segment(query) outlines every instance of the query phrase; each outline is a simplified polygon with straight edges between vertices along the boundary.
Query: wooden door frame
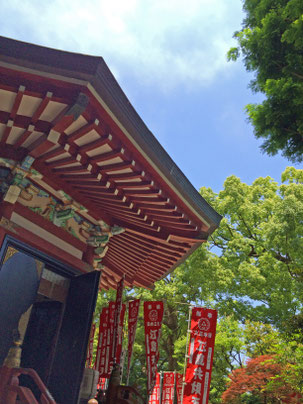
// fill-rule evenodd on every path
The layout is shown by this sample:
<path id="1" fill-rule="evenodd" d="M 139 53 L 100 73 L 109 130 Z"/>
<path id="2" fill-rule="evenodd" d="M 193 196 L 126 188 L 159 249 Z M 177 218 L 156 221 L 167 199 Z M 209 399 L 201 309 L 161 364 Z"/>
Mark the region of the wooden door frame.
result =
<path id="1" fill-rule="evenodd" d="M 66 264 L 52 256 L 41 251 L 36 248 L 29 245 L 21 241 L 16 238 L 9 235 L 6 235 L 3 241 L 0 251 L 0 267 L 2 266 L 8 247 L 12 247 L 21 252 L 41 261 L 45 263 L 49 269 L 58 274 L 70 278 L 83 274 L 83 272 L 67 264 Z"/>
<path id="2" fill-rule="evenodd" d="M 84 273 L 81 271 L 68 265 L 45 253 L 40 251 L 36 248 L 29 245 L 9 235 L 6 235 L 3 241 L 0 251 L 0 267 L 2 266 L 8 247 L 13 247 L 19 252 L 23 253 L 41 261 L 47 266 L 47 268 L 60 275 L 70 279 L 70 280 L 75 279 L 82 275 L 86 275 L 91 274 L 92 276 L 95 271 Z M 75 395 L 73 400 L 73 404 L 75 404 L 78 400 L 78 395 L 79 393 L 82 373 L 83 372 L 79 373 L 77 382 L 75 386 Z M 60 329 L 58 334 L 60 334 L 62 326 L 62 322 L 65 312 L 65 306 L 61 315 L 61 320 Z M 81 362 L 83 362 L 83 371 L 85 364 L 85 353 L 82 352 L 82 357 Z M 88 343 L 90 329 L 88 327 L 86 334 L 87 334 L 86 338 Z M 56 345 L 54 349 L 55 353 L 54 357 L 56 356 L 58 340 L 57 337 Z M 54 364 L 54 359 L 53 357 L 51 368 L 51 370 Z M 90 312 L 90 317 L 92 318 L 94 312 Z M 96 301 L 96 297 L 92 299 Z M 98 284 L 94 287 L 97 288 Z"/>

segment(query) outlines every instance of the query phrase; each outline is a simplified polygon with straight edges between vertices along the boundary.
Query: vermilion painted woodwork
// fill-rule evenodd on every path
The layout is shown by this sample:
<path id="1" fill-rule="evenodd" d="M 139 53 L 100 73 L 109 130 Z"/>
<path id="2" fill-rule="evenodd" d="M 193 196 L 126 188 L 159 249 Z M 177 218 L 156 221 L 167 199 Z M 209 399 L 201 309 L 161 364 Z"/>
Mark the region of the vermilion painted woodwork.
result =
<path id="1" fill-rule="evenodd" d="M 160 174 L 149 160 L 131 140 L 89 89 L 81 84 L 66 82 L 54 77 L 43 77 L 37 74 L 0 67 L 0 88 L 15 92 L 16 96 L 10 112 L 0 111 L 0 122 L 6 125 L 1 141 L 0 157 L 14 156 L 20 161 L 27 153 L 35 158 L 33 168 L 43 175 L 42 181 L 56 191 L 63 190 L 73 199 L 87 208 L 90 216 L 97 220 L 103 220 L 111 226 L 115 224 L 126 229 L 125 233 L 113 237 L 108 244 L 109 249 L 103 261 L 106 269 L 118 276 L 127 275 L 127 282 L 148 285 L 178 263 L 193 245 L 203 242 L 199 235 L 201 230 L 205 231 L 207 227 L 195 213 L 169 185 L 165 177 Z M 41 217 L 16 204 L 16 211 L 38 225 L 84 252 L 84 258 L 87 262 L 92 263 L 92 252 L 85 244 Z M 72 131 L 68 129 L 77 117 L 71 112 L 80 92 L 90 98 L 86 109 L 81 112 L 83 126 Z M 19 108 L 25 95 L 40 98 L 40 102 L 30 117 L 19 115 Z M 44 120 L 43 115 L 52 101 L 67 105 L 49 122 Z M 12 146 L 6 143 L 13 127 L 23 128 L 23 132 Z M 29 140 L 33 131 L 44 134 L 24 149 L 23 144 Z M 93 130 L 95 135 L 92 141 L 82 139 Z M 108 278 L 108 282 L 115 283 L 115 279 Z M 96 151 L 104 147 L 104 153 Z"/>

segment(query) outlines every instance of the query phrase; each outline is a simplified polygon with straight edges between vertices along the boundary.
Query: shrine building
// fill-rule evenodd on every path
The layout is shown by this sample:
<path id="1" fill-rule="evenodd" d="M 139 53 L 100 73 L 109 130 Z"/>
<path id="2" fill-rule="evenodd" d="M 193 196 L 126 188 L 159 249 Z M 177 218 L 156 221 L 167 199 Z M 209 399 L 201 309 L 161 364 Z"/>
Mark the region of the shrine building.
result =
<path id="1" fill-rule="evenodd" d="M 0 37 L 0 266 L 0 367 L 3 363 L 13 340 L 12 332 L 18 328 L 23 341 L 21 367 L 35 369 L 57 402 L 76 404 L 85 363 L 88 339 L 98 290 L 114 288 L 124 274 L 126 286 L 137 286 L 149 288 L 183 262 L 218 226 L 221 218 L 195 189 L 151 133 L 133 107 L 102 58 L 57 50 Z"/>

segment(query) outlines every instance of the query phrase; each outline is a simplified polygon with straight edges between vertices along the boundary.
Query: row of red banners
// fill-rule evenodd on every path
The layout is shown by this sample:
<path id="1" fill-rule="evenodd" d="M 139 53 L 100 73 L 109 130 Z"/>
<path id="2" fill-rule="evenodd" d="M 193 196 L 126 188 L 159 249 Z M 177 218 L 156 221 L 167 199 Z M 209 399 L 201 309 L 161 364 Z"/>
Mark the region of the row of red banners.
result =
<path id="1" fill-rule="evenodd" d="M 116 333 L 114 333 L 115 326 L 116 304 L 118 303 L 110 302 L 108 307 L 103 308 L 100 315 L 98 340 L 96 358 L 94 368 L 99 371 L 100 380 L 103 378 L 109 378 L 114 362 L 119 364 L 121 359 L 123 332 L 123 327 L 126 305 L 122 303 L 119 315 L 119 320 Z M 139 310 L 140 299 L 129 302 L 128 317 L 128 332 L 129 336 L 128 341 L 128 372 L 129 372 L 132 353 L 135 336 Z M 91 333 L 87 359 L 87 365 L 90 366 L 92 361 L 93 343 L 95 331 L 95 325 L 93 325 Z M 116 344 L 112 343 L 116 337 Z"/>
<path id="2" fill-rule="evenodd" d="M 113 367 L 114 362 L 119 364 L 122 350 L 122 334 L 124 318 L 126 308 L 125 304 L 120 303 L 117 298 L 116 302 L 110 302 L 109 307 L 103 308 L 100 316 L 99 331 L 96 358 L 94 368 L 99 371 L 100 380 L 103 378 L 109 378 Z M 144 316 L 145 336 L 146 350 L 147 372 L 147 381 L 148 393 L 151 393 L 156 382 L 157 366 L 159 355 L 159 343 L 163 314 L 163 302 L 157 301 L 155 302 L 144 302 Z M 140 304 L 140 300 L 129 301 L 128 316 L 128 362 L 127 369 L 129 374 L 132 353 L 135 337 Z M 93 325 L 90 339 L 87 362 L 90 366 L 91 362 L 94 334 L 95 329 Z M 117 326 L 115 327 L 116 318 L 118 318 Z"/>
<path id="3" fill-rule="evenodd" d="M 124 282 L 123 277 L 118 284 L 116 302 L 110 302 L 108 307 L 103 308 L 100 315 L 99 326 L 99 331 L 97 348 L 96 359 L 94 368 L 99 371 L 99 382 L 103 378 L 109 378 L 114 364 L 115 363 L 120 364 L 122 349 L 123 330 L 124 318 L 126 309 L 126 305 L 122 303 L 122 298 Z"/>
<path id="4" fill-rule="evenodd" d="M 179 373 L 173 372 L 163 372 L 162 385 L 161 387 L 160 375 L 161 374 L 157 373 L 156 378 L 156 383 L 152 392 L 149 398 L 149 404 L 165 404 L 174 404 L 174 395 L 176 390 L 177 400 L 177 404 L 181 404 L 182 396 L 182 389 L 183 375 Z M 160 401 L 161 389 L 162 391 L 162 396 Z"/>
<path id="5" fill-rule="evenodd" d="M 122 350 L 123 326 L 126 307 L 122 302 L 124 279 L 123 277 L 117 286 L 116 302 L 110 302 L 108 307 L 104 308 L 100 315 L 98 340 L 95 365 L 94 363 L 94 368 L 99 371 L 99 383 L 104 378 L 109 378 L 113 367 L 114 363 L 119 364 Z M 157 366 L 159 355 L 159 343 L 163 314 L 163 301 L 156 301 L 154 302 L 144 302 L 144 319 L 147 371 L 147 386 L 148 394 L 150 395 L 156 382 Z M 128 320 L 128 353 L 127 380 L 129 375 L 131 359 L 137 324 L 139 310 L 140 300 L 129 301 Z M 93 345 L 95 329 L 93 324 L 91 332 L 88 350 L 87 361 L 87 365 L 91 366 L 92 361 Z"/>
<path id="6" fill-rule="evenodd" d="M 180 374 L 172 372 L 165 372 L 163 378 L 161 404 L 172 404 L 174 400 L 174 392 L 176 386 L 177 401 L 183 404 L 207 404 L 208 402 L 216 330 L 217 314 L 216 310 L 194 307 L 191 312 L 190 334 L 184 388 L 183 387 L 183 378 Z M 116 302 L 110 302 L 108 307 L 103 309 L 100 315 L 100 320 L 98 341 L 96 359 L 94 367 L 99 371 L 100 383 L 103 377 L 109 379 L 114 363 L 120 364 L 122 349 L 123 326 L 126 307 L 122 302 L 123 284 L 123 278 L 118 285 Z M 150 397 L 150 404 L 158 404 L 160 400 L 160 379 L 157 373 L 157 366 L 159 358 L 159 344 L 163 315 L 163 301 L 154 301 L 152 302 L 144 302 L 144 319 L 147 374 L 147 392 Z M 138 318 L 140 300 L 129 301 L 128 314 L 128 358 L 127 373 L 129 376 L 130 365 Z M 87 360 L 88 367 L 92 362 L 93 342 L 95 330 L 94 324 L 91 331 Z"/>

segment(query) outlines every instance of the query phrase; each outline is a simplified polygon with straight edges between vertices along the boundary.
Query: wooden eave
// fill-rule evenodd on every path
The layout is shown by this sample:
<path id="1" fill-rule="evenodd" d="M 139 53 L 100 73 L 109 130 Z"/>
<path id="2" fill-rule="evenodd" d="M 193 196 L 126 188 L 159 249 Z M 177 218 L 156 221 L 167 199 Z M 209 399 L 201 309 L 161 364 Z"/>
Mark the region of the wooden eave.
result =
<path id="1" fill-rule="evenodd" d="M 126 273 L 127 284 L 149 286 L 177 266 L 214 231 L 222 218 L 213 210 L 193 187 L 150 132 L 131 105 L 102 58 L 59 51 L 0 37 L 0 156 L 21 161 L 28 155 L 34 158 L 33 166 L 43 177 L 43 181 L 56 191 L 63 190 L 78 202 L 87 208 L 89 213 L 96 221 L 103 220 L 111 226 L 116 225 L 125 228 L 125 232 L 110 239 L 108 251 L 103 259 L 105 282 L 103 287 L 112 287 L 119 276 Z"/>

